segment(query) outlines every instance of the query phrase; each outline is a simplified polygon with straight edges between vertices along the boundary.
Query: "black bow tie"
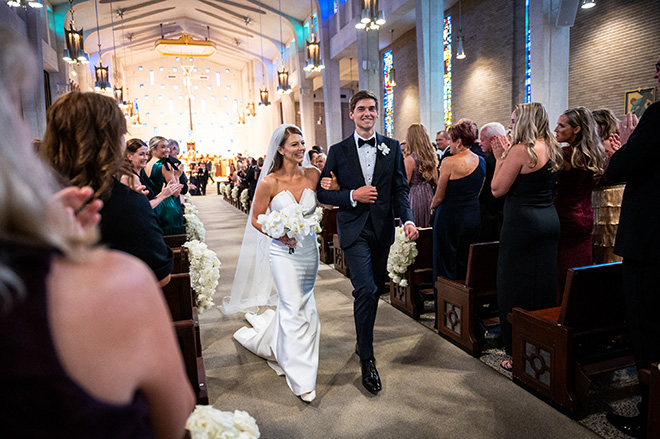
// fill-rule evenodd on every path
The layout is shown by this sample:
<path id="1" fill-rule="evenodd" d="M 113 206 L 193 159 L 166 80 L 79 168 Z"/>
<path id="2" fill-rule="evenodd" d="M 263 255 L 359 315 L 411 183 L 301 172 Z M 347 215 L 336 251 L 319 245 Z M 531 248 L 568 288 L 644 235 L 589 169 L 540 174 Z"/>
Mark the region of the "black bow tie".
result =
<path id="1" fill-rule="evenodd" d="M 375 146 L 376 140 L 376 138 L 375 137 L 371 137 L 373 138 L 367 140 L 360 138 L 358 138 L 358 147 L 360 147 L 364 145 L 364 144 L 368 144 L 372 146 L 372 147 Z"/>

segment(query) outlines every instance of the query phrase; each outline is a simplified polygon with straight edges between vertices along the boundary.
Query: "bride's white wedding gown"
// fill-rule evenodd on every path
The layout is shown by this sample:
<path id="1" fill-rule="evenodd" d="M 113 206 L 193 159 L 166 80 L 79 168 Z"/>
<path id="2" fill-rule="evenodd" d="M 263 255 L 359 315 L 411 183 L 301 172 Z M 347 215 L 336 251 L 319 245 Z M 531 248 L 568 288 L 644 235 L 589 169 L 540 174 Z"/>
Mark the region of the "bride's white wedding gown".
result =
<path id="1" fill-rule="evenodd" d="M 313 290 L 318 270 L 319 258 L 316 234 L 312 233 L 299 241 L 294 253 L 289 254 L 289 247 L 277 240 L 273 240 L 270 249 L 270 267 L 279 296 L 279 301 L 276 310 L 270 309 L 259 315 L 247 313 L 246 318 L 253 328 L 243 327 L 234 333 L 234 337 L 240 344 L 255 354 L 267 360 L 269 365 L 280 375 L 285 374 L 288 385 L 295 395 L 302 395 L 315 389 L 318 366 L 320 330 L 320 325 Z M 297 202 L 291 192 L 287 190 L 280 192 L 271 200 L 271 211 L 278 211 L 292 203 L 299 203 L 306 215 L 313 213 L 317 205 L 315 192 L 306 188 Z"/>

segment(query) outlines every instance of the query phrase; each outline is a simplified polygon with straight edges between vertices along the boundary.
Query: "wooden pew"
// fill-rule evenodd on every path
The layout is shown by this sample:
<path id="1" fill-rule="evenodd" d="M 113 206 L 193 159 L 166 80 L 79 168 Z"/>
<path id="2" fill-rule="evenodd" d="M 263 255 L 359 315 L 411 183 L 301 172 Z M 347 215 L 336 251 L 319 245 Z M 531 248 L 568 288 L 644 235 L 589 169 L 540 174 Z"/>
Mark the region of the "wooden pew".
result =
<path id="1" fill-rule="evenodd" d="M 338 209 L 337 207 L 325 208 L 324 206 L 323 211 L 322 230 L 320 236 L 320 245 L 319 249 L 320 257 L 320 261 L 327 264 L 333 263 L 334 253 L 333 254 L 334 240 L 333 236 L 337 233 L 337 225 L 336 220 Z"/>
<path id="2" fill-rule="evenodd" d="M 189 250 L 185 247 L 179 247 L 177 248 L 173 248 L 173 265 L 172 274 L 189 273 Z"/>
<path id="3" fill-rule="evenodd" d="M 180 234 L 176 235 L 165 235 L 164 238 L 165 243 L 172 249 L 180 247 L 188 240 L 186 234 Z"/>
<path id="4" fill-rule="evenodd" d="M 196 396 L 197 404 L 207 405 L 209 403 L 204 364 L 201 351 L 198 347 L 196 340 L 195 326 L 193 320 L 174 321 L 174 326 L 184 362 L 187 374 Z"/>
<path id="5" fill-rule="evenodd" d="M 482 326 L 498 326 L 496 288 L 497 262 L 499 251 L 499 242 L 471 244 L 469 251 L 467 272 L 465 280 L 451 280 L 439 276 L 436 281 L 437 299 L 436 305 L 438 333 L 473 356 L 479 355 L 483 341 L 483 331 Z"/>
<path id="6" fill-rule="evenodd" d="M 344 253 L 340 246 L 338 234 L 335 233 L 333 236 L 333 258 L 334 268 L 345 276 L 350 278 L 350 274 L 348 266 L 347 266 Z"/>
<path id="7" fill-rule="evenodd" d="M 401 287 L 390 280 L 389 284 L 390 300 L 392 305 L 409 316 L 415 319 L 419 319 L 424 309 L 424 298 L 433 298 L 433 270 L 432 266 L 433 256 L 433 228 L 419 228 L 419 238 L 415 241 L 417 248 L 418 254 L 413 264 L 408 269 L 405 275 L 409 286 Z"/>
<path id="8" fill-rule="evenodd" d="M 574 417 L 586 395 L 591 381 L 589 376 L 635 365 L 629 345 L 620 341 L 628 333 L 621 273 L 621 262 L 569 269 L 561 307 L 532 311 L 516 308 L 508 315 L 512 326 L 513 381 L 541 396 L 559 409 Z"/>

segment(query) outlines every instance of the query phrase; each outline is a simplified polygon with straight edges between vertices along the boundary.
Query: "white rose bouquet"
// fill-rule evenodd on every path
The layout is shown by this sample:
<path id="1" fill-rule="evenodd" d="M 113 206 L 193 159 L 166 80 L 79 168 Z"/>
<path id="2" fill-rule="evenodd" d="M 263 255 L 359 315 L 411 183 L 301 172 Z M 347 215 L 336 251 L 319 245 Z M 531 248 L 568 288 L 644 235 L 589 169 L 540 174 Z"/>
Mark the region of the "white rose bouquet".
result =
<path id="1" fill-rule="evenodd" d="M 403 227 L 396 227 L 395 232 L 395 239 L 390 249 L 387 265 L 388 274 L 394 283 L 404 287 L 408 287 L 408 282 L 405 278 L 405 274 L 409 266 L 413 264 L 418 253 L 415 242 L 408 239 L 405 235 Z"/>
<path id="2" fill-rule="evenodd" d="M 219 279 L 219 268 L 221 264 L 215 252 L 209 249 L 206 244 L 197 240 L 192 240 L 183 244 L 189 251 L 190 273 L 191 285 L 197 296 L 197 303 L 199 315 L 200 314 L 214 306 L 213 298 Z"/>
<path id="3" fill-rule="evenodd" d="M 205 239 L 205 229 L 202 222 L 198 219 L 198 211 L 195 205 L 192 204 L 190 196 L 186 194 L 184 205 L 184 217 L 186 221 L 186 233 L 189 240 L 197 240 L 203 242 Z"/>
<path id="4" fill-rule="evenodd" d="M 186 429 L 190 431 L 191 439 L 256 439 L 260 438 L 260 432 L 256 421 L 246 412 L 238 410 L 231 412 L 221 411 L 210 406 L 197 405 L 194 411 L 188 418 L 186 424 Z"/>
<path id="5" fill-rule="evenodd" d="M 248 189 L 243 189 L 243 190 L 240 195 L 240 202 L 244 209 L 247 209 L 249 197 Z"/>
<path id="6" fill-rule="evenodd" d="M 298 204 L 291 204 L 278 211 L 273 211 L 267 214 L 262 214 L 258 216 L 258 223 L 262 225 L 262 231 L 274 239 L 278 239 L 285 235 L 291 238 L 295 238 L 299 241 L 305 236 L 314 232 L 319 225 L 319 218 L 316 212 L 307 218 L 304 216 L 302 207 Z M 289 254 L 294 253 L 294 248 L 289 248 Z"/>

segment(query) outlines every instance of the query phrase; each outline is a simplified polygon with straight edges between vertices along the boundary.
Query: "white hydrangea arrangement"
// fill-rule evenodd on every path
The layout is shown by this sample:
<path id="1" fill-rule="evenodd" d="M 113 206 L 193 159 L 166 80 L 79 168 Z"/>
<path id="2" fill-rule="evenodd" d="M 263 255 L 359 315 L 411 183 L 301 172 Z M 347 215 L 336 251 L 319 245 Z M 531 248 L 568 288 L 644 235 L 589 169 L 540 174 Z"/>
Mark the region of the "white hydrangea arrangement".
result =
<path id="1" fill-rule="evenodd" d="M 415 241 L 410 241 L 405 235 L 403 227 L 398 226 L 395 230 L 395 239 L 390 249 L 387 264 L 388 275 L 394 283 L 404 287 L 408 287 L 408 282 L 405 275 L 409 266 L 414 263 L 415 259 L 418 253 Z"/>
<path id="2" fill-rule="evenodd" d="M 226 191 L 225 187 L 227 186 L 226 183 L 219 183 L 219 193 L 220 195 L 224 195 L 226 192 Z"/>
<path id="3" fill-rule="evenodd" d="M 244 209 L 247 209 L 248 205 L 249 197 L 248 189 L 243 189 L 243 190 L 240 194 L 240 202 Z"/>
<path id="4" fill-rule="evenodd" d="M 231 197 L 234 201 L 238 200 L 239 194 L 239 187 L 234 187 L 231 191 Z"/>
<path id="5" fill-rule="evenodd" d="M 206 244 L 197 240 L 192 240 L 183 244 L 189 251 L 190 275 L 192 289 L 193 289 L 197 296 L 198 313 L 200 314 L 214 306 L 213 297 L 220 277 L 219 270 L 221 264 L 215 252 L 209 249 Z"/>
<path id="6" fill-rule="evenodd" d="M 300 242 L 304 236 L 309 235 L 319 227 L 319 218 L 316 211 L 308 217 L 304 217 L 303 207 L 296 203 L 287 205 L 280 211 L 272 211 L 267 214 L 262 214 L 258 216 L 258 223 L 262 225 L 262 231 L 274 239 L 278 239 L 286 234 L 290 238 L 295 238 Z M 294 248 L 289 248 L 289 254 L 294 253 Z"/>
<path id="7" fill-rule="evenodd" d="M 189 240 L 197 240 L 203 242 L 205 239 L 205 229 L 202 222 L 199 220 L 197 207 L 191 202 L 191 198 L 187 193 L 184 199 L 184 217 L 186 221 L 186 233 Z"/>
<path id="8" fill-rule="evenodd" d="M 228 184 L 225 186 L 225 190 L 224 194 L 227 199 L 231 198 L 232 186 Z"/>
<path id="9" fill-rule="evenodd" d="M 256 439 L 260 438 L 260 432 L 257 424 L 254 418 L 244 411 L 236 410 L 233 413 L 219 410 L 209 406 L 197 405 L 195 409 L 186 422 L 186 429 L 190 431 L 191 439 Z"/>

